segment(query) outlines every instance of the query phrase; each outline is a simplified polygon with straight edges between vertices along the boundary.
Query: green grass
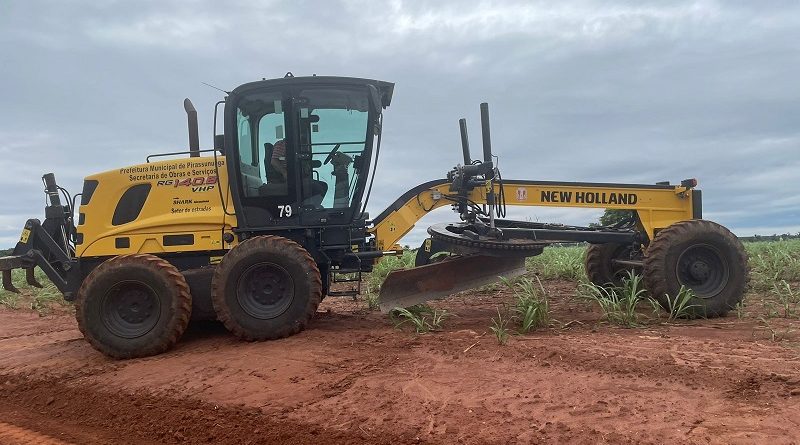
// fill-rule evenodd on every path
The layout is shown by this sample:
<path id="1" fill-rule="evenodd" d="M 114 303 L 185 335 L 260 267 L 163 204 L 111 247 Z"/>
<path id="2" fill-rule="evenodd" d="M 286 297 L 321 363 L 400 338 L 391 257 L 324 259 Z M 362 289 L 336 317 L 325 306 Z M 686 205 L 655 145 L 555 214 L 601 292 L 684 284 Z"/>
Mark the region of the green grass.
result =
<path id="1" fill-rule="evenodd" d="M 735 315 L 739 318 L 753 317 L 766 319 L 778 317 L 800 319 L 800 240 L 792 240 L 761 242 L 746 242 L 744 245 L 749 257 L 750 277 L 749 290 L 752 292 L 745 296 L 745 300 L 736 306 Z M 543 255 L 528 260 L 529 268 L 541 273 L 543 277 L 558 278 L 567 278 L 574 275 L 573 269 L 583 262 L 583 246 L 559 248 L 547 248 L 544 252 L 559 250 L 561 252 L 552 252 L 548 258 Z M 588 288 L 584 277 L 580 277 L 585 282 L 580 285 L 584 296 L 588 295 L 599 304 L 602 302 L 601 310 L 608 311 L 616 323 L 624 325 L 633 320 L 632 301 L 625 297 L 625 292 L 618 289 L 605 290 Z M 668 297 L 667 319 L 671 321 L 687 317 L 694 307 L 690 306 L 691 295 L 689 290 L 683 290 L 679 295 Z M 661 312 L 660 305 L 651 300 L 654 308 L 654 313 Z"/>
<path id="2" fill-rule="evenodd" d="M 35 268 L 35 277 L 43 286 L 41 289 L 30 286 L 25 282 L 25 271 L 20 269 L 12 270 L 12 281 L 17 288 L 22 292 L 19 294 L 0 289 L 0 305 L 12 309 L 26 308 L 36 310 L 41 315 L 45 315 L 51 312 L 53 307 L 60 306 L 71 306 L 71 304 L 63 299 L 63 295 L 58 290 L 53 283 L 49 280 L 41 269 Z"/>
<path id="3" fill-rule="evenodd" d="M 397 329 L 401 329 L 406 325 L 411 325 L 417 334 L 440 330 L 444 321 L 450 314 L 445 310 L 438 310 L 424 304 L 420 304 L 406 308 L 396 308 L 391 311 L 389 315 Z"/>
<path id="4" fill-rule="evenodd" d="M 367 292 L 374 294 L 379 293 L 381 285 L 389 273 L 394 270 L 412 268 L 414 267 L 416 252 L 415 250 L 407 250 L 398 256 L 390 256 L 382 257 L 375 266 L 372 272 L 366 277 L 366 286 Z"/>
<path id="5" fill-rule="evenodd" d="M 751 287 L 756 290 L 772 290 L 774 284 L 783 281 L 790 282 L 800 282 L 800 240 L 794 240 L 759 242 L 747 242 L 743 244 L 749 256 L 749 263 L 751 271 Z M 583 264 L 586 247 L 582 245 L 562 247 L 547 247 L 541 255 L 526 259 L 527 268 L 544 279 L 561 279 L 578 281 L 585 277 Z"/>
<path id="6" fill-rule="evenodd" d="M 535 273 L 543 279 L 558 279 L 578 281 L 586 277 L 583 264 L 586 247 L 583 245 L 562 247 L 556 246 L 545 248 L 542 254 L 526 259 L 526 268 L 530 271 Z"/>
<path id="7" fill-rule="evenodd" d="M 789 282 L 800 282 L 800 240 L 787 240 L 783 241 L 757 242 L 745 243 L 745 247 L 749 257 L 749 263 L 751 270 L 751 279 L 750 284 L 753 289 L 761 291 L 772 290 L 775 284 L 782 281 Z"/>
<path id="8" fill-rule="evenodd" d="M 19 294 L 8 292 L 4 290 L 0 290 L 0 306 L 2 306 L 11 309 L 17 309 L 19 304 L 20 296 Z"/>
<path id="9" fill-rule="evenodd" d="M 510 280 L 502 279 L 503 283 L 511 289 L 515 296 L 515 301 L 512 309 L 514 321 L 518 324 L 519 333 L 524 334 L 540 327 L 544 327 L 548 325 L 550 320 L 550 310 L 546 292 L 538 278 L 534 275 L 536 282 L 526 277 L 522 277 L 516 280 Z"/>
<path id="10" fill-rule="evenodd" d="M 784 280 L 777 283 L 773 283 L 773 288 L 770 293 L 774 297 L 777 308 L 776 311 L 776 315 L 785 318 L 798 318 L 800 315 L 800 291 L 796 290 L 796 286 L 793 286 Z"/>
<path id="11" fill-rule="evenodd" d="M 366 276 L 363 288 L 363 298 L 369 310 L 377 310 L 379 306 L 379 295 L 381 286 L 389 273 L 394 270 L 405 269 L 414 267 L 416 252 L 415 250 L 405 250 L 402 255 L 396 256 L 389 256 L 381 258 L 375 266 L 372 272 Z"/>
<path id="12" fill-rule="evenodd" d="M 509 317 L 506 310 L 506 315 L 504 315 L 498 307 L 497 312 L 497 317 L 492 319 L 492 324 L 490 328 L 494 335 L 500 345 L 504 345 L 507 343 L 510 333 L 508 326 L 509 322 Z"/>
<path id="13" fill-rule="evenodd" d="M 758 332 L 766 334 L 766 338 L 773 342 L 780 342 L 793 339 L 793 333 L 797 330 L 791 325 L 779 326 L 773 323 L 767 318 L 759 315 L 758 320 L 758 326 L 753 333 L 756 337 Z"/>
<path id="14" fill-rule="evenodd" d="M 676 321 L 677 319 L 690 318 L 693 314 L 693 309 L 698 307 L 698 305 L 689 304 L 695 296 L 691 289 L 682 286 L 676 296 L 665 295 L 664 297 L 666 301 L 666 309 L 668 313 L 668 321 Z"/>
<path id="15" fill-rule="evenodd" d="M 744 246 L 749 256 L 751 292 L 736 309 L 736 315 L 741 318 L 756 318 L 760 316 L 767 318 L 800 318 L 800 240 L 748 242 Z M 583 264 L 586 245 L 558 247 L 547 247 L 541 255 L 526 259 L 526 266 L 530 275 L 545 279 L 557 279 L 578 282 L 584 293 L 588 292 Z M 45 287 L 41 290 L 26 285 L 24 270 L 14 270 L 13 277 L 14 284 L 23 291 L 21 295 L 0 290 L 0 306 L 15 309 L 33 308 L 43 314 L 57 306 L 69 304 L 38 268 L 35 275 Z M 368 307 L 376 309 L 381 285 L 391 270 L 413 268 L 416 251 L 406 250 L 402 255 L 382 258 L 375 267 L 374 272 L 365 277 L 364 299 Z M 538 317 L 550 310 L 546 298 L 540 300 L 520 298 L 528 292 L 518 287 L 515 292 L 515 298 L 506 315 L 507 323 L 520 324 L 514 328 L 526 333 L 526 328 L 535 329 L 543 323 Z M 618 320 L 623 324 L 633 321 L 630 309 L 633 303 L 624 290 L 615 289 L 613 294 L 595 292 L 598 302 L 603 301 L 612 318 L 621 312 L 628 314 Z M 687 300 L 685 294 L 673 303 L 674 310 L 667 317 L 671 319 L 681 318 L 682 307 Z M 483 292 L 496 292 L 499 288 L 498 283 L 482 287 Z M 531 282 L 529 287 L 536 288 L 535 283 Z"/>
<path id="16" fill-rule="evenodd" d="M 622 287 L 609 287 L 599 286 L 590 282 L 579 283 L 579 296 L 597 304 L 603 314 L 604 320 L 612 324 L 624 327 L 634 327 L 639 325 L 640 314 L 636 311 L 640 303 L 646 301 L 646 291 L 641 284 L 641 277 L 630 271 L 628 277 L 624 279 Z"/>

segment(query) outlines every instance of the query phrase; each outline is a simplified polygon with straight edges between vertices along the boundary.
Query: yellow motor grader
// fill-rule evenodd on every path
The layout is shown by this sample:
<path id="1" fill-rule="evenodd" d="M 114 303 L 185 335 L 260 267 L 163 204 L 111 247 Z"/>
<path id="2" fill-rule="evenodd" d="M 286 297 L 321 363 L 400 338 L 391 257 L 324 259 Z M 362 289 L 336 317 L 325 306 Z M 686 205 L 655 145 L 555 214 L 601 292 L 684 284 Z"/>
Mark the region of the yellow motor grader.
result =
<path id="1" fill-rule="evenodd" d="M 214 149 L 200 150 L 196 112 L 188 98 L 184 103 L 189 121 L 189 151 L 149 155 L 144 163 L 86 176 L 81 193 L 73 197 L 48 173 L 42 177 L 48 201 L 44 221 L 28 219 L 12 255 L 0 259 L 4 288 L 12 291 L 11 269 L 24 268 L 29 285 L 38 286 L 32 270 L 38 265 L 69 301 L 75 301 L 78 325 L 90 344 L 110 357 L 127 358 L 158 354 L 175 345 L 192 317 L 218 319 L 235 335 L 248 341 L 287 337 L 303 330 L 325 296 L 356 295 L 362 274 L 370 272 L 382 256 L 398 254 L 397 242 L 427 213 L 441 206 L 451 206 L 459 221 L 434 225 L 417 254 L 415 268 L 391 273 L 381 288 L 380 305 L 384 311 L 425 301 L 524 272 L 524 259 L 555 243 L 587 242 L 586 270 L 594 283 L 615 285 L 629 269 L 642 274 L 650 294 L 664 305 L 684 286 L 692 290 L 692 315 L 720 317 L 740 303 L 747 278 L 746 256 L 738 239 L 724 227 L 701 218 L 701 195 L 693 178 L 676 184 L 618 184 L 504 179 L 493 161 L 487 103 L 480 106 L 482 159 L 471 158 L 466 121 L 460 120 L 463 162 L 442 177 L 411 188 L 375 218 L 365 213 L 380 151 L 384 109 L 391 104 L 394 84 L 370 79 L 314 76 L 296 78 L 289 73 L 283 78 L 251 82 L 232 90 L 214 108 L 214 130 L 221 105 L 224 133 L 214 137 Z M 620 209 L 630 211 L 630 218 L 612 226 L 581 227 L 503 219 L 507 205 Z M 346 281 L 351 286 L 331 286 Z"/>

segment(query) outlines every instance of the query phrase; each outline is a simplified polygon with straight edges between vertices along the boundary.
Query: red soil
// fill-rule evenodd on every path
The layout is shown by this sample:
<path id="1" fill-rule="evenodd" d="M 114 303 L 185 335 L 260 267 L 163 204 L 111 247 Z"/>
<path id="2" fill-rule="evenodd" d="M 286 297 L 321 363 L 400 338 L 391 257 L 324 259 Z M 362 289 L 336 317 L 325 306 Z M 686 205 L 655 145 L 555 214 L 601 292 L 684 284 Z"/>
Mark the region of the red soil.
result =
<path id="1" fill-rule="evenodd" d="M 777 343 L 751 319 L 726 318 L 622 329 L 601 324 L 599 313 L 573 298 L 574 284 L 550 281 L 556 327 L 510 338 L 507 346 L 498 345 L 488 328 L 498 306 L 512 298 L 504 292 L 475 292 L 435 303 L 453 313 L 441 332 L 420 335 L 396 330 L 385 316 L 359 309 L 363 304 L 342 299 L 327 301 L 307 331 L 286 340 L 260 343 L 239 342 L 216 323 L 193 325 L 174 350 L 156 357 L 118 362 L 104 357 L 83 340 L 71 315 L 40 316 L 31 312 L 0 312 L 0 443 L 218 443 L 222 444 L 425 443 L 800 443 L 800 352 L 785 340 Z M 776 322 L 779 329 L 793 329 L 791 322 Z"/>

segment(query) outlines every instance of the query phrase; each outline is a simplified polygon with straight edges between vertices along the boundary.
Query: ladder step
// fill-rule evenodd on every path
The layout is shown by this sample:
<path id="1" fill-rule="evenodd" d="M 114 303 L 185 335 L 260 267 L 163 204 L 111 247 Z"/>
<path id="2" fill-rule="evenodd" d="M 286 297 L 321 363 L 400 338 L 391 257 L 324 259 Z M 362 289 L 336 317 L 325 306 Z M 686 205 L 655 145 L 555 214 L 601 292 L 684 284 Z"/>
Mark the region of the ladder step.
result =
<path id="1" fill-rule="evenodd" d="M 355 296 L 359 294 L 358 290 L 352 289 L 354 290 L 336 291 L 329 291 L 327 295 L 330 296 L 334 297 L 345 296 Z"/>
<path id="2" fill-rule="evenodd" d="M 362 271 L 359 269 L 335 269 L 330 271 L 333 272 L 331 273 L 338 274 L 360 273 Z"/>

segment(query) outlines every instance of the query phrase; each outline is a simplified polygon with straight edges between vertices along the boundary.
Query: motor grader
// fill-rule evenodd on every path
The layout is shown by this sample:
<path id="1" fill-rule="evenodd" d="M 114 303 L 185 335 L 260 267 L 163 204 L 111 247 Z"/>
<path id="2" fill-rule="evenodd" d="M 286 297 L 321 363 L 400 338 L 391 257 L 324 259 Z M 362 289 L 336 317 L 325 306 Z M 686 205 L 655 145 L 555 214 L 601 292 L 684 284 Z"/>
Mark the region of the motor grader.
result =
<path id="1" fill-rule="evenodd" d="M 365 213 L 380 151 L 384 110 L 391 104 L 394 84 L 370 79 L 319 76 L 295 77 L 289 73 L 285 77 L 248 83 L 229 92 L 214 108 L 214 131 L 220 114 L 224 134 L 214 136 L 214 149 L 200 150 L 196 112 L 188 98 L 184 103 L 189 121 L 189 151 L 149 155 L 144 163 L 86 176 L 82 191 L 73 198 L 49 172 L 42 177 L 48 201 L 44 221 L 28 219 L 12 255 L 0 259 L 4 289 L 15 291 L 11 269 L 25 269 L 28 284 L 39 286 L 32 271 L 39 266 L 69 302 L 74 300 L 79 328 L 92 346 L 113 358 L 132 358 L 162 353 L 177 343 L 192 317 L 218 319 L 235 335 L 248 341 L 288 337 L 304 329 L 325 296 L 357 295 L 361 278 L 384 256 L 399 253 L 397 243 L 424 216 L 438 207 L 451 206 L 459 221 L 428 227 L 429 237 L 418 250 L 415 268 L 390 273 L 382 287 L 379 306 L 386 311 L 524 273 L 524 258 L 540 254 L 547 245 L 587 242 L 586 272 L 597 285 L 616 285 L 629 269 L 641 274 L 651 295 L 666 307 L 683 286 L 692 290 L 691 315 L 711 317 L 724 315 L 741 301 L 747 278 L 746 256 L 738 239 L 726 228 L 702 218 L 701 194 L 692 178 L 676 184 L 618 184 L 502 179 L 493 157 L 487 103 L 480 106 L 482 159 L 471 157 L 466 120 L 459 121 L 463 161 L 444 176 L 411 188 L 374 218 Z M 611 226 L 583 227 L 503 219 L 507 205 L 617 209 L 628 210 L 631 218 Z"/>

